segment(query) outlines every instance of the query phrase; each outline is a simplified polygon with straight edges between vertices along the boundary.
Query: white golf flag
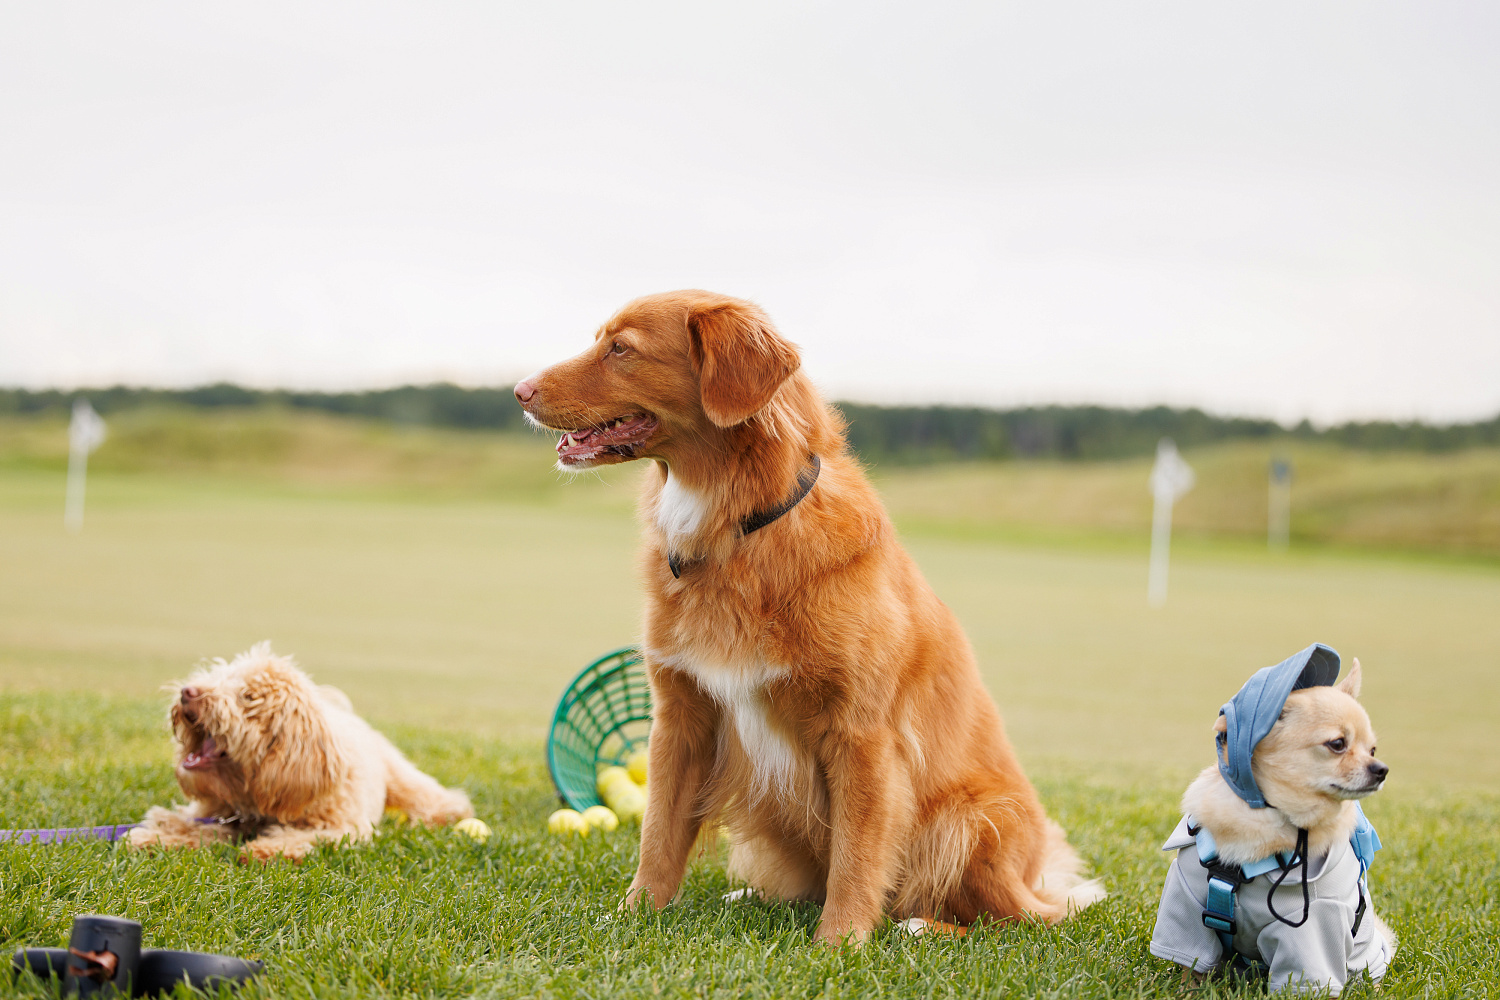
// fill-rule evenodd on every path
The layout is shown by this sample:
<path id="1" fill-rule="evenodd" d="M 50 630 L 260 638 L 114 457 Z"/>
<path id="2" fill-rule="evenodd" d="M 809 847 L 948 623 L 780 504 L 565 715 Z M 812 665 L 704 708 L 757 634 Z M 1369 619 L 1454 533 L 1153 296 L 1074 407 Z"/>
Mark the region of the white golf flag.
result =
<path id="1" fill-rule="evenodd" d="M 1152 543 L 1148 584 L 1148 601 L 1152 607 L 1161 607 L 1166 601 L 1172 510 L 1174 503 L 1192 488 L 1195 482 L 1194 470 L 1182 459 L 1172 439 L 1164 437 L 1159 441 L 1156 460 L 1150 476 L 1150 486 L 1154 499 Z"/>
<path id="2" fill-rule="evenodd" d="M 104 421 L 85 399 L 77 399 L 74 404 L 69 430 L 70 448 L 69 469 L 64 520 L 66 529 L 76 532 L 82 529 L 88 455 L 104 441 L 106 436 L 106 426 Z"/>

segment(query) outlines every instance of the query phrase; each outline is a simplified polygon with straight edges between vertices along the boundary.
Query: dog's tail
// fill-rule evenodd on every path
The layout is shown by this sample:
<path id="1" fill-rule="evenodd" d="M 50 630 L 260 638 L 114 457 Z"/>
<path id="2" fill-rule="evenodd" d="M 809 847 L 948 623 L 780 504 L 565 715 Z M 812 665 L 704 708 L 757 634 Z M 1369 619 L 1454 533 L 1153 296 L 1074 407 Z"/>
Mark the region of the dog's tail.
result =
<path id="1" fill-rule="evenodd" d="M 1054 821 L 1048 818 L 1043 868 L 1032 889 L 1036 896 L 1050 906 L 1060 919 L 1070 916 L 1105 898 L 1107 894 L 1101 880 L 1084 878 L 1084 864 L 1067 840 L 1064 830 Z"/>

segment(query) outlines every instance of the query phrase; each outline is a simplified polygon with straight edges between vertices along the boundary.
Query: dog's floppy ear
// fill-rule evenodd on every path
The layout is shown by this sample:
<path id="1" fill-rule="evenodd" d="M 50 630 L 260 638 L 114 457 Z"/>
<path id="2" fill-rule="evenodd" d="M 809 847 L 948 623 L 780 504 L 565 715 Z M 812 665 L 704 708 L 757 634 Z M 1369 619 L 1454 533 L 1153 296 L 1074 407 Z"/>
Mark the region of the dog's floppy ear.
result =
<path id="1" fill-rule="evenodd" d="M 281 821 L 293 821 L 303 816 L 343 782 L 351 766 L 328 718 L 321 696 L 304 675 L 274 663 L 247 681 L 245 689 L 251 703 L 245 714 L 260 729 L 259 754 L 242 762 L 247 786 L 258 812 Z"/>
<path id="2" fill-rule="evenodd" d="M 720 428 L 741 424 L 766 406 L 786 379 L 796 371 L 801 361 L 795 348 L 777 333 L 764 313 L 749 303 L 728 302 L 693 310 L 687 321 L 691 342 L 691 356 L 699 375 L 701 400 L 706 416 Z"/>
<path id="3" fill-rule="evenodd" d="M 1360 693 L 1362 682 L 1362 672 L 1359 660 L 1354 657 L 1352 666 L 1347 675 L 1336 685 L 1336 689 L 1356 698 Z"/>

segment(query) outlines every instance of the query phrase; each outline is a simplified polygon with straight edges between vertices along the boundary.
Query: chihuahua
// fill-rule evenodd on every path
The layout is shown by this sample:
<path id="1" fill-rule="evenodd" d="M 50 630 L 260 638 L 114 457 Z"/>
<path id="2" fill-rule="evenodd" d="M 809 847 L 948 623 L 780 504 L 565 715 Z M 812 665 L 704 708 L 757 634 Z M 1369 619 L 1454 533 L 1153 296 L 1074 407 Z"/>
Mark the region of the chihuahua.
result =
<path id="1" fill-rule="evenodd" d="M 1368 714 L 1357 700 L 1363 675 L 1358 660 L 1336 686 L 1339 660 L 1333 649 L 1317 643 L 1283 663 L 1258 672 L 1221 712 L 1214 726 L 1218 763 L 1203 770 L 1182 797 L 1183 819 L 1162 849 L 1176 851 L 1164 888 L 1150 951 L 1184 967 L 1184 979 L 1199 981 L 1215 968 L 1264 971 L 1273 990 L 1328 989 L 1337 996 L 1350 976 L 1362 972 L 1379 981 L 1396 950 L 1395 938 L 1371 905 L 1366 872 L 1380 841 L 1357 803 L 1383 786 L 1390 768 L 1375 757 L 1376 739 Z"/>

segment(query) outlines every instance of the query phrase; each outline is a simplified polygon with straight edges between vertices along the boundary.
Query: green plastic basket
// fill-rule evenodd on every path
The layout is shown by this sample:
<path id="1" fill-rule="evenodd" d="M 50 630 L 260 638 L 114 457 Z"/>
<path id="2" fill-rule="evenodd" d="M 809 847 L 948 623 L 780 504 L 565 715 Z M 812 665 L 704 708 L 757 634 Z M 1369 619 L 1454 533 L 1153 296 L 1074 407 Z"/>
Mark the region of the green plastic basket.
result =
<path id="1" fill-rule="evenodd" d="M 599 658 L 579 673 L 564 692 L 555 711 L 547 743 L 548 768 L 562 802 L 578 811 L 601 803 L 595 788 L 599 764 L 626 764 L 631 756 L 645 745 L 649 736 L 651 700 L 639 650 L 628 646 Z"/>

